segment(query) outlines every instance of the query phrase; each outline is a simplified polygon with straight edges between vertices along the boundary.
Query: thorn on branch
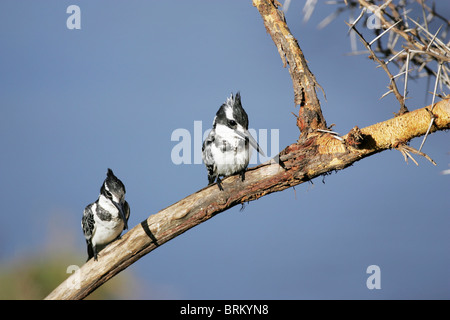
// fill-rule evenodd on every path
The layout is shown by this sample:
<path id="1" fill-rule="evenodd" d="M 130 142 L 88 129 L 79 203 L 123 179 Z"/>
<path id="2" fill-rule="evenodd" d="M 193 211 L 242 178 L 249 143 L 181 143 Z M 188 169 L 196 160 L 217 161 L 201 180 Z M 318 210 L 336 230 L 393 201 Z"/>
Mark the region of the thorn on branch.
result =
<path id="1" fill-rule="evenodd" d="M 442 67 L 442 63 L 440 63 L 438 69 L 438 71 L 436 77 L 435 85 L 433 93 L 432 103 L 432 107 L 431 110 L 426 109 L 430 115 L 431 116 L 431 120 L 426 133 L 422 142 L 420 146 L 419 151 L 420 152 L 426 140 L 434 122 L 435 118 L 434 113 L 433 115 L 432 111 L 435 105 L 435 100 L 437 87 L 440 80 L 440 75 Z"/>
<path id="2" fill-rule="evenodd" d="M 320 132 L 327 133 L 328 133 L 332 135 L 332 137 L 342 142 L 344 142 L 344 140 L 339 134 L 339 133 L 329 130 L 321 129 L 317 129 L 315 130 Z"/>
<path id="3" fill-rule="evenodd" d="M 434 161 L 426 154 L 418 150 L 403 143 L 396 145 L 395 148 L 396 149 L 401 152 L 404 157 L 405 160 L 408 164 L 408 156 L 418 167 L 418 162 L 412 157 L 411 153 L 413 153 L 422 156 L 432 163 L 434 165 L 436 165 L 435 161 Z"/>

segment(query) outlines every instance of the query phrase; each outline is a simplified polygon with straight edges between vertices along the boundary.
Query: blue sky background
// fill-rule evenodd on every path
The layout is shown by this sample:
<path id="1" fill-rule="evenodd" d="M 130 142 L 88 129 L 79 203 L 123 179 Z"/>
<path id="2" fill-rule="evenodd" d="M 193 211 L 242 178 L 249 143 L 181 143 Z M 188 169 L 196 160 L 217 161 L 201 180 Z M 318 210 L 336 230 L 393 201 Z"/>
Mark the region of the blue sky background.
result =
<path id="1" fill-rule="evenodd" d="M 4 265 L 50 249 L 80 252 L 69 264 L 83 264 L 86 253 L 80 222 L 84 206 L 96 200 L 108 167 L 125 183 L 131 209 L 130 226 L 134 227 L 149 216 L 205 186 L 208 176 L 203 164 L 173 164 L 170 152 L 178 142 L 170 140 L 173 130 L 185 128 L 193 134 L 194 121 L 202 121 L 204 131 L 209 128 L 217 110 L 231 92 L 241 91 L 243 105 L 249 115 L 251 129 L 279 129 L 279 145 L 281 149 L 295 141 L 299 134 L 292 112 L 299 112 L 293 103 L 292 83 L 257 10 L 247 1 L 0 1 L 0 150 L 0 197 L 2 205 L 0 231 L 0 262 Z M 440 174 L 450 163 L 448 133 L 438 132 L 429 137 L 423 150 L 438 163 L 436 167 L 418 156 L 419 168 L 412 161 L 407 165 L 399 151 L 389 151 L 367 158 L 344 170 L 309 183 L 264 197 L 247 205 L 243 211 L 237 206 L 192 229 L 149 254 L 119 275 L 130 272 L 139 280 L 139 290 L 133 298 L 184 299 L 450 299 L 450 247 L 449 176 Z M 293 1 L 286 15 L 289 27 L 301 46 L 313 72 L 327 93 L 327 101 L 320 95 L 324 114 L 328 124 L 336 123 L 335 130 L 343 135 L 356 125 L 363 127 L 391 118 L 398 109 L 398 103 L 392 96 L 379 100 L 388 83 L 386 74 L 365 56 L 351 56 L 345 13 L 321 31 L 316 25 L 336 8 L 320 2 L 309 23 L 302 23 L 303 1 Z M 431 103 L 425 81 L 410 81 L 408 107 L 412 110 Z M 81 30 L 68 30 L 66 8 L 73 3 L 81 7 Z M 377 264 L 381 270 L 381 290 L 368 290 L 366 268 Z M 438 1 L 441 15 L 450 17 L 450 3 Z M 410 145 L 418 148 L 422 139 L 414 139 Z"/>

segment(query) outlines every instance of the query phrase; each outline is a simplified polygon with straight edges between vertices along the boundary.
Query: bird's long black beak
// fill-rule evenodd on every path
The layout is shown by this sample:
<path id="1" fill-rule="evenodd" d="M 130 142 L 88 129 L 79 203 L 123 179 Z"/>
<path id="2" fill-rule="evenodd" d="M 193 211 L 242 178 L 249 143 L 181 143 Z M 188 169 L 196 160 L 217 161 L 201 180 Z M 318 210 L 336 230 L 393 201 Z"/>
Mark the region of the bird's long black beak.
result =
<path id="1" fill-rule="evenodd" d="M 265 157 L 266 156 L 264 152 L 260 147 L 256 141 L 253 137 L 248 131 L 249 130 L 245 130 L 244 133 L 241 132 L 237 130 L 235 132 L 244 139 L 248 139 L 250 145 L 262 155 Z"/>
<path id="2" fill-rule="evenodd" d="M 119 211 L 120 215 L 122 218 L 124 222 L 124 230 L 127 229 L 128 229 L 127 220 L 123 209 L 123 205 L 114 201 L 112 201 L 113 203 Z"/>

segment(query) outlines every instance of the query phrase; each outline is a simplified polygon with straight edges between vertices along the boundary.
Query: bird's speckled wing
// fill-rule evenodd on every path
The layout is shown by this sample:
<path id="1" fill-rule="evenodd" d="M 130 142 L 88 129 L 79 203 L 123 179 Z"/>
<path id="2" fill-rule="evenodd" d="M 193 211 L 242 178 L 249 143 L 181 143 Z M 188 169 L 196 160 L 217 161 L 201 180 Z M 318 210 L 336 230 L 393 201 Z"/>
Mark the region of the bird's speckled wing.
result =
<path id="1" fill-rule="evenodd" d="M 210 133 L 203 143 L 202 150 L 202 155 L 203 161 L 208 169 L 208 170 L 213 169 L 212 168 L 214 164 L 214 160 L 213 155 L 211 151 L 212 144 L 216 142 L 215 141 L 214 135 L 210 134 L 214 131 L 211 131 Z"/>
<path id="2" fill-rule="evenodd" d="M 91 239 L 93 234 L 95 230 L 94 214 L 93 213 L 92 208 L 94 204 L 92 203 L 87 206 L 84 210 L 82 219 L 81 224 L 85 237 L 87 240 Z"/>

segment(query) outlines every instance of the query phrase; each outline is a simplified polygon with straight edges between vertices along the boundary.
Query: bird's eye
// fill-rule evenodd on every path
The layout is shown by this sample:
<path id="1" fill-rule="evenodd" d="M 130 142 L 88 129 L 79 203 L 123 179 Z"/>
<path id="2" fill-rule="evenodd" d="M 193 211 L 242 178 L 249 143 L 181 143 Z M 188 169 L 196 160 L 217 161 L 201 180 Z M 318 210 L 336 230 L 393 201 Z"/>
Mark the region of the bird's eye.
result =
<path id="1" fill-rule="evenodd" d="M 107 198 L 112 199 L 112 195 L 111 192 L 110 192 L 107 190 L 105 190 L 105 191 Z"/>
<path id="2" fill-rule="evenodd" d="M 235 120 L 228 120 L 228 124 L 232 127 L 236 126 L 237 124 Z"/>

